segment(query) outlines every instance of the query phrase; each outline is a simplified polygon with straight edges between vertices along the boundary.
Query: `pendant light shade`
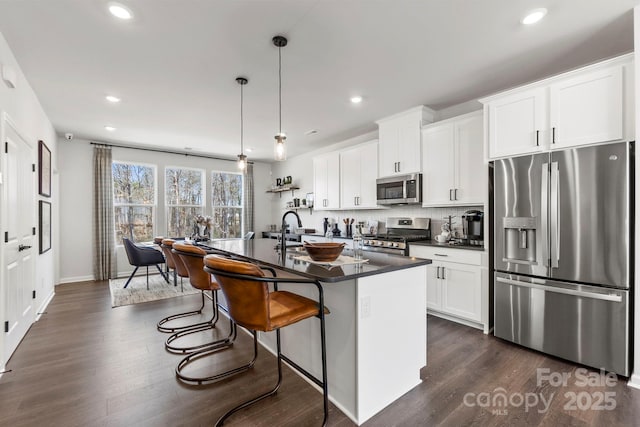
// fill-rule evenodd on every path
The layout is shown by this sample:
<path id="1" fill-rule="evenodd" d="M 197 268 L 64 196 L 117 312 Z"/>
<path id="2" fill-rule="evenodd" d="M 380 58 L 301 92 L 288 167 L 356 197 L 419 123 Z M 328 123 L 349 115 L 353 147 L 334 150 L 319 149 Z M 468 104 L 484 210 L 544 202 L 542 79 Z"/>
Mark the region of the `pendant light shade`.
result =
<path id="1" fill-rule="evenodd" d="M 288 40 L 282 36 L 275 36 L 272 40 L 273 44 L 278 48 L 278 56 L 279 60 L 278 77 L 279 84 L 278 88 L 279 98 L 279 131 L 275 136 L 274 157 L 278 161 L 286 160 L 286 147 L 285 143 L 286 139 L 286 135 L 282 131 L 282 83 L 281 72 L 282 68 L 281 63 L 281 48 L 287 46 Z"/>
<path id="2" fill-rule="evenodd" d="M 240 86 L 241 97 L 240 98 L 240 139 L 241 147 L 240 154 L 236 157 L 238 157 L 238 167 L 243 173 L 246 171 L 247 161 L 247 157 L 244 153 L 243 142 L 243 87 L 248 83 L 248 79 L 241 77 L 237 77 L 236 81 Z"/>

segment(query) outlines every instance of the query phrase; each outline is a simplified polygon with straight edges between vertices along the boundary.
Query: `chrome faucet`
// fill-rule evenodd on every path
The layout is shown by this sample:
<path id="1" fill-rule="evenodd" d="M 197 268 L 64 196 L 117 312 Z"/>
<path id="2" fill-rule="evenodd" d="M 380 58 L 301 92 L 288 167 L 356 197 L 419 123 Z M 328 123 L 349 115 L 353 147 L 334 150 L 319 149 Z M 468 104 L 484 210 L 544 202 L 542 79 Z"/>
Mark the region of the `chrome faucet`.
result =
<path id="1" fill-rule="evenodd" d="M 285 242 L 286 228 L 286 224 L 285 220 L 288 214 L 294 214 L 297 219 L 298 227 L 301 228 L 302 224 L 301 220 L 297 212 L 291 210 L 284 213 L 282 218 L 281 231 L 282 235 L 281 236 L 281 247 L 280 247 L 282 254 L 282 263 L 284 266 L 286 259 L 286 246 Z"/>

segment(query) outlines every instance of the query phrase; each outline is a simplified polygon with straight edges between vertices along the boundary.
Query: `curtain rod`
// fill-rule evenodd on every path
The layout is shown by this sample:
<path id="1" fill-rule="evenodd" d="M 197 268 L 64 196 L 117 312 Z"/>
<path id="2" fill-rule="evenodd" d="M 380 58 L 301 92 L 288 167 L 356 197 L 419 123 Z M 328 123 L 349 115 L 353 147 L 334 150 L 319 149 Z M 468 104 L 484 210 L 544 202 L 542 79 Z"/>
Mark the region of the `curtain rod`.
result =
<path id="1" fill-rule="evenodd" d="M 148 151 L 163 153 L 195 157 L 212 159 L 226 161 L 235 162 L 237 159 L 232 159 L 224 158 L 202 154 L 194 154 L 160 149 L 139 147 L 107 143 L 100 143 L 91 141 L 90 144 L 93 145 L 100 145 L 109 147 L 113 147 L 129 149 Z M 253 164 L 253 161 L 248 161 L 248 163 Z"/>

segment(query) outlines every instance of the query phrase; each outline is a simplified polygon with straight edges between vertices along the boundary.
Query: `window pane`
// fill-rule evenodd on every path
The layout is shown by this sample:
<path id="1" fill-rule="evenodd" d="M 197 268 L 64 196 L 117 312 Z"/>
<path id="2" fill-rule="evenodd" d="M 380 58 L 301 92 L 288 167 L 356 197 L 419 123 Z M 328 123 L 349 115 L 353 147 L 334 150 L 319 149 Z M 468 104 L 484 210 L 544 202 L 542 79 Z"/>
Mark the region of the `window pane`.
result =
<path id="1" fill-rule="evenodd" d="M 237 238 L 241 237 L 242 228 L 241 224 L 242 216 L 242 208 L 213 208 L 213 228 L 211 231 L 211 238 Z"/>
<path id="2" fill-rule="evenodd" d="M 153 240 L 153 208 L 148 206 L 117 206 L 114 208 L 115 216 L 116 244 L 122 244 L 122 238 L 127 237 L 133 240 L 134 242 L 149 241 Z"/>
<path id="3" fill-rule="evenodd" d="M 167 235 L 173 237 L 182 237 L 191 236 L 194 232 L 195 217 L 202 214 L 203 208 L 201 207 L 186 207 L 180 206 L 178 207 L 168 207 L 167 212 Z"/>
<path id="4" fill-rule="evenodd" d="M 112 169 L 114 192 L 114 204 L 128 204 L 151 205 L 155 204 L 155 195 L 154 168 L 150 166 L 137 165 L 118 163 L 112 163 Z"/>
<path id="5" fill-rule="evenodd" d="M 202 172 L 195 170 L 172 168 L 165 169 L 165 181 L 166 203 L 169 205 L 202 205 Z"/>
<path id="6" fill-rule="evenodd" d="M 242 174 L 223 173 L 215 172 L 212 175 L 212 207 L 231 206 L 241 207 L 242 203 Z"/>

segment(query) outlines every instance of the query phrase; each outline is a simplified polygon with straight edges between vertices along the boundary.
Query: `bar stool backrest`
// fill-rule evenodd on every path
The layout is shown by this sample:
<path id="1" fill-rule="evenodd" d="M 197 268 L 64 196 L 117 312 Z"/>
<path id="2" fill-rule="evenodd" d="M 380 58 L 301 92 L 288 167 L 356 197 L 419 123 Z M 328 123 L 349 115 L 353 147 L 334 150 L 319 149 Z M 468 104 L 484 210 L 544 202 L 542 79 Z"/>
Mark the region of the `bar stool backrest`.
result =
<path id="1" fill-rule="evenodd" d="M 160 246 L 162 251 L 165 256 L 166 261 L 167 265 L 170 269 L 176 269 L 174 257 L 171 251 L 173 245 L 175 241 L 174 239 L 163 239 Z"/>
<path id="2" fill-rule="evenodd" d="M 177 242 L 173 244 L 173 255 L 178 257 L 188 272 L 188 276 L 191 284 L 193 287 L 201 290 L 218 290 L 219 287 L 210 274 L 204 271 L 204 264 L 203 259 L 207 252 L 201 248 L 194 245 L 186 244 Z"/>
<path id="3" fill-rule="evenodd" d="M 225 258 L 218 255 L 208 255 L 204 257 L 204 265 L 210 269 L 226 273 L 251 276 L 256 276 L 256 280 L 249 280 L 233 277 L 227 277 L 221 274 L 213 274 L 225 296 L 230 316 L 237 324 L 251 330 L 264 331 L 272 330 L 270 323 L 269 300 L 269 291 L 267 282 L 258 279 L 265 276 L 262 270 L 256 265 L 246 262 Z"/>

